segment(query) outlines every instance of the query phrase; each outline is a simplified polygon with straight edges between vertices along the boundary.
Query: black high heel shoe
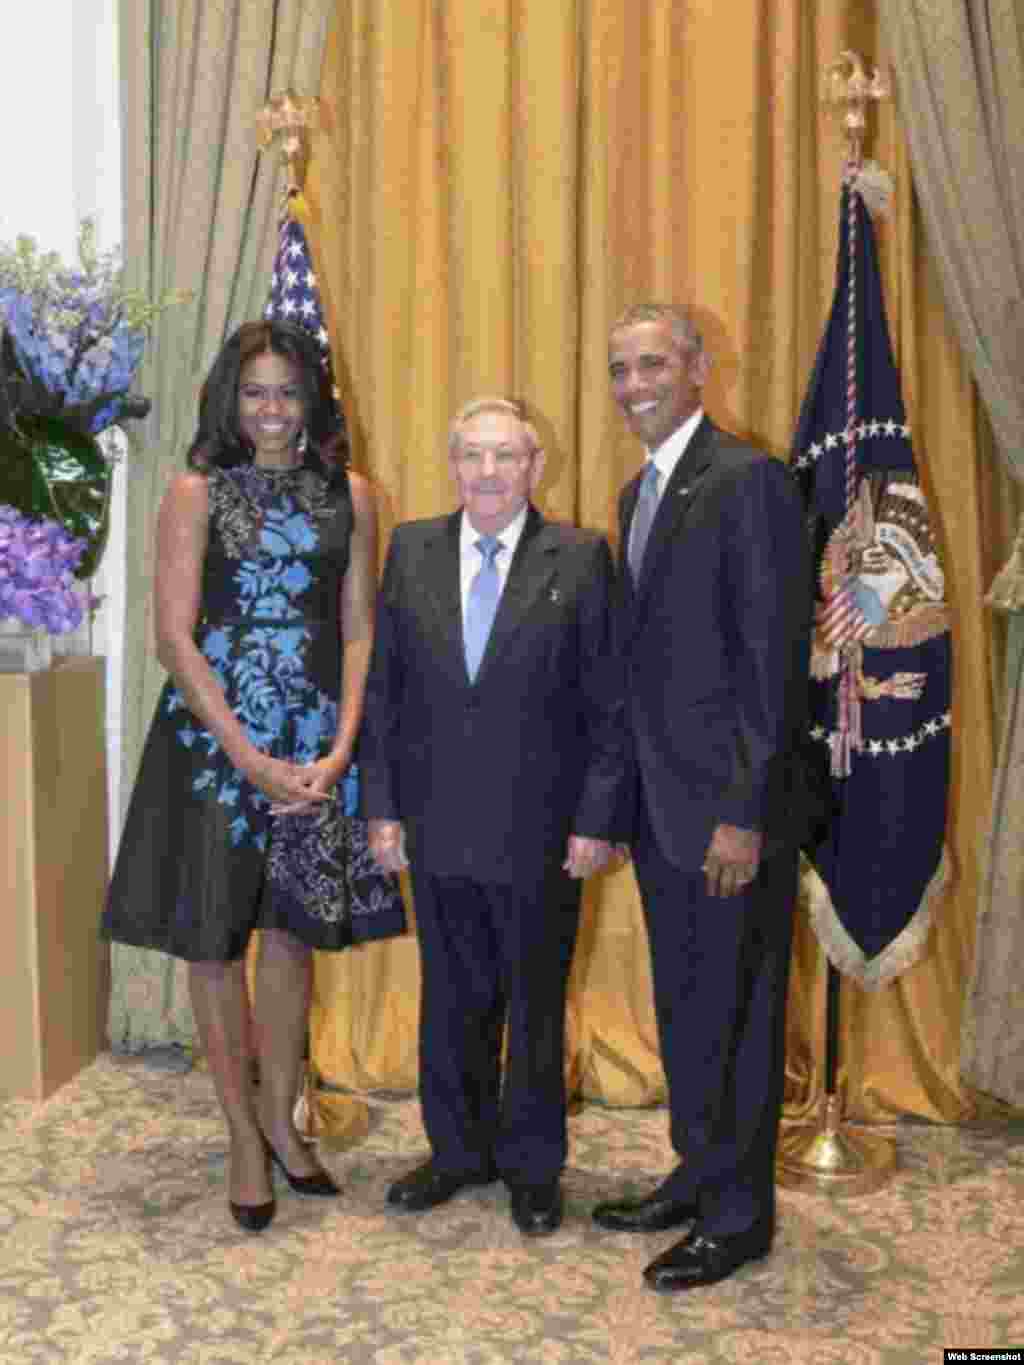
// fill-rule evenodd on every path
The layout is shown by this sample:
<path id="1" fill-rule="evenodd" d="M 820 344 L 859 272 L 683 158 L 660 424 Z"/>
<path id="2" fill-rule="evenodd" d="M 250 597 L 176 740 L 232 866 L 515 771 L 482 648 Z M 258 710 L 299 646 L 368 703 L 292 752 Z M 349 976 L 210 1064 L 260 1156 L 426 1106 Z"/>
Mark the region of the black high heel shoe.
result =
<path id="1" fill-rule="evenodd" d="M 229 1198 L 228 1203 L 230 1211 L 237 1225 L 246 1231 L 257 1233 L 262 1231 L 271 1223 L 276 1211 L 276 1201 L 271 1193 L 271 1198 L 267 1201 L 256 1204 L 246 1204 L 235 1202 Z M 266 1152 L 269 1159 L 270 1154 L 268 1148 Z"/>
<path id="2" fill-rule="evenodd" d="M 272 1198 L 270 1201 L 253 1205 L 237 1203 L 229 1200 L 229 1209 L 237 1224 L 246 1231 L 255 1232 L 261 1232 L 271 1223 L 276 1211 L 276 1201 Z"/>
<path id="3" fill-rule="evenodd" d="M 298 1194 L 331 1197 L 340 1195 L 341 1189 L 327 1171 L 321 1166 L 318 1171 L 306 1176 L 298 1176 L 289 1171 L 284 1162 L 264 1135 L 264 1143 L 269 1160 L 282 1172 L 292 1190 Z"/>

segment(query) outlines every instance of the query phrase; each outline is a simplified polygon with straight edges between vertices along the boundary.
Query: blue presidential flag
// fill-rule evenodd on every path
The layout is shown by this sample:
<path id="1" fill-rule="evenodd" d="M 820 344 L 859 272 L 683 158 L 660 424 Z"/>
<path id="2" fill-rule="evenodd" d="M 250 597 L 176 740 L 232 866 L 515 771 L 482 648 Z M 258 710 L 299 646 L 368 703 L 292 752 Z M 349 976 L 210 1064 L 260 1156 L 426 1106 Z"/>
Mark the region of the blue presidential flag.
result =
<path id="1" fill-rule="evenodd" d="M 830 774 L 834 818 L 807 853 L 816 870 L 810 903 L 814 927 L 829 961 L 868 988 L 883 985 L 922 956 L 933 907 L 946 878 L 944 845 L 950 752 L 951 635 L 943 571 L 917 470 L 887 325 L 872 223 L 854 177 L 843 186 L 835 298 L 796 432 L 791 464 L 805 494 L 816 552 L 817 598 L 811 669 L 811 740 Z"/>

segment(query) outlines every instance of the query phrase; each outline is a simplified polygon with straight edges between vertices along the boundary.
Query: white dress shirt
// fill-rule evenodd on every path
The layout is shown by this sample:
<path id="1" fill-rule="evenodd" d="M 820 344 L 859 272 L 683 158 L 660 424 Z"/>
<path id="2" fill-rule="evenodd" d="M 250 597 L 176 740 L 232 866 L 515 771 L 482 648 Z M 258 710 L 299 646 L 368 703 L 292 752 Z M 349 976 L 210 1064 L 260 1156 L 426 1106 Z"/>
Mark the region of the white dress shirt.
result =
<path id="1" fill-rule="evenodd" d="M 483 562 L 483 557 L 475 545 L 482 533 L 474 529 L 467 516 L 463 510 L 460 528 L 460 583 L 462 614 L 464 624 L 468 596 L 471 584 Z M 527 503 L 509 525 L 497 537 L 502 543 L 502 548 L 495 558 L 495 566 L 498 572 L 500 589 L 503 593 L 514 554 L 524 527 L 528 511 Z"/>
<path id="2" fill-rule="evenodd" d="M 660 498 L 680 459 L 681 459 L 704 415 L 704 408 L 699 408 L 654 452 L 648 451 L 648 459 L 653 461 L 658 467 L 658 493 Z"/>
<path id="3" fill-rule="evenodd" d="M 657 469 L 657 494 L 659 503 L 670 478 L 704 416 L 703 407 L 699 408 L 653 452 L 648 451 L 645 471 L 648 463 L 653 462 Z M 632 537 L 632 523 L 629 531 Z"/>

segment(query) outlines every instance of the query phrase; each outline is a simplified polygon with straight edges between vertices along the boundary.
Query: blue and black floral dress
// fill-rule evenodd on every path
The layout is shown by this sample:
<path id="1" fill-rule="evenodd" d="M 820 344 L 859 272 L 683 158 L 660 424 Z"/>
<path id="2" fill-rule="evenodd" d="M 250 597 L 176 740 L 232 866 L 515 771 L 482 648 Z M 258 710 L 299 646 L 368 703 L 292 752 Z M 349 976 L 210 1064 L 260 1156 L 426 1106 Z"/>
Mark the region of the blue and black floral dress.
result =
<path id="1" fill-rule="evenodd" d="M 274 817 L 264 794 L 244 779 L 169 680 L 158 703 L 127 816 L 102 926 L 104 937 L 194 960 L 234 960 L 243 954 L 253 928 L 282 928 L 316 949 L 339 949 L 359 941 L 400 934 L 406 925 L 397 879 L 378 872 L 367 848 L 365 824 L 354 815 L 353 772 L 339 786 L 335 799 L 307 813 Z M 346 480 L 335 485 L 312 467 L 277 471 L 247 465 L 209 472 L 210 529 L 202 581 L 202 613 L 196 640 L 254 746 L 272 756 L 305 764 L 327 753 L 336 733 L 342 662 L 338 599 L 348 560 L 353 510 Z"/>

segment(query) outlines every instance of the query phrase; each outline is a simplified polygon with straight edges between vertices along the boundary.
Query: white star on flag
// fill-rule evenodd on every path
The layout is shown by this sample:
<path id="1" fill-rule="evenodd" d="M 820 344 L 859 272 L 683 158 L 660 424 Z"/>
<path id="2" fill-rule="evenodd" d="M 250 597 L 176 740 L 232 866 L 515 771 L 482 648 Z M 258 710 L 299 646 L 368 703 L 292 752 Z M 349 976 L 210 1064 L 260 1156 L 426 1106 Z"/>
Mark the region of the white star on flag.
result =
<path id="1" fill-rule="evenodd" d="M 298 220 L 288 215 L 282 220 L 279 231 L 278 248 L 271 280 L 270 294 L 264 313 L 265 317 L 291 321 L 300 326 L 315 339 L 321 351 L 324 365 L 331 374 L 329 336 L 324 322 L 317 282 L 303 228 Z"/>

